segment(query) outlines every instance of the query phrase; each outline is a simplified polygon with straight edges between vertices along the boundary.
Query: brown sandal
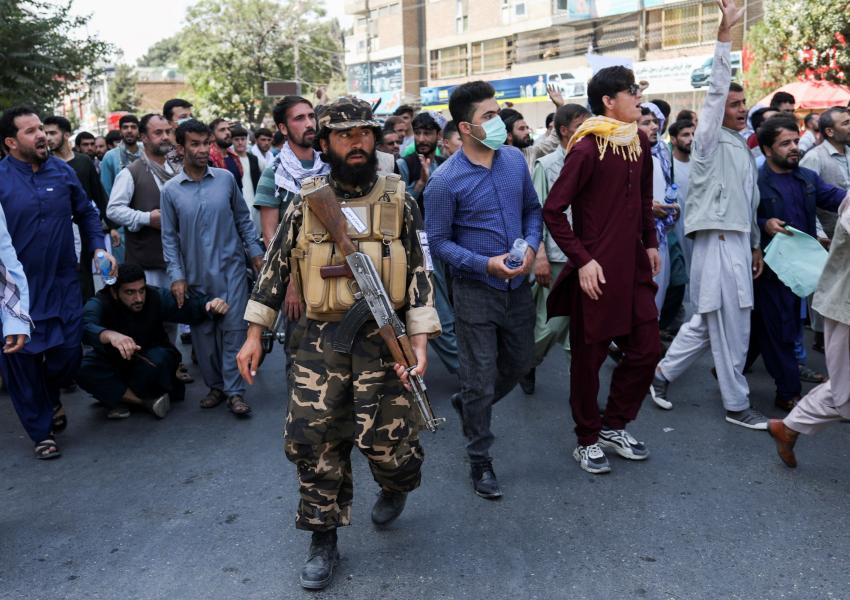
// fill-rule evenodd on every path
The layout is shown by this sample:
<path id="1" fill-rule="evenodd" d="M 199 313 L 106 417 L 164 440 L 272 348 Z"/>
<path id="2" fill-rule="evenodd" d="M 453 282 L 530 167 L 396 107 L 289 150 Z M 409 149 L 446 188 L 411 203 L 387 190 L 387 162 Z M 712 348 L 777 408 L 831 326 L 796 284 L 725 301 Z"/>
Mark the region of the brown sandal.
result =
<path id="1" fill-rule="evenodd" d="M 48 438 L 35 445 L 34 451 L 37 459 L 44 460 L 61 457 L 61 453 L 54 439 Z"/>
<path id="2" fill-rule="evenodd" d="M 226 397 L 223 391 L 218 389 L 210 389 L 207 395 L 199 403 L 201 408 L 213 408 L 217 406 L 226 399 Z"/>
<path id="3" fill-rule="evenodd" d="M 234 415 L 241 416 L 246 416 L 251 413 L 251 408 L 240 395 L 232 395 L 227 398 L 227 404 L 230 410 Z"/>

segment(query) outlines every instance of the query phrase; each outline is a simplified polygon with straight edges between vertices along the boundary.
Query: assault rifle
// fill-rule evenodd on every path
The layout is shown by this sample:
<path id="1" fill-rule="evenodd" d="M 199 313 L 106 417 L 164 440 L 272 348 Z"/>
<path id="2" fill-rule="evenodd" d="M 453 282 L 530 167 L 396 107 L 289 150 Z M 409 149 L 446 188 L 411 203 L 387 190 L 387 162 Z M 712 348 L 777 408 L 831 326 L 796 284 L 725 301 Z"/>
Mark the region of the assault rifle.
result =
<path id="1" fill-rule="evenodd" d="M 353 277 L 359 289 L 354 294 L 356 301 L 354 305 L 346 314 L 339 326 L 331 347 L 337 352 L 350 353 L 355 335 L 366 321 L 373 317 L 379 328 L 379 333 L 389 349 L 394 361 L 404 366 L 415 402 L 422 416 L 426 428 L 433 433 L 445 419 L 434 416 L 422 377 L 416 373 L 416 358 L 403 324 L 396 314 L 381 279 L 370 257 L 358 250 L 346 233 L 346 220 L 333 190 L 326 184 L 304 196 L 309 209 L 324 226 L 345 257 L 346 263 L 342 265 L 324 267 L 319 270 L 323 279 L 338 277 Z"/>

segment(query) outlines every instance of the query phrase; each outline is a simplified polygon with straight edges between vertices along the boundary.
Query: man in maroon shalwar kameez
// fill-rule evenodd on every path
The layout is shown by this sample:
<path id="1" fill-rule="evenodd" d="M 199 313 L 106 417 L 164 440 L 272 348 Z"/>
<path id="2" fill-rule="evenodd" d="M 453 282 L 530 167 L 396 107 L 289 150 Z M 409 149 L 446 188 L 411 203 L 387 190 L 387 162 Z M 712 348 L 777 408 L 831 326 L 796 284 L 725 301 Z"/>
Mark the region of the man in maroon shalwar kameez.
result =
<path id="1" fill-rule="evenodd" d="M 624 458 L 641 461 L 649 456 L 647 448 L 625 431 L 626 424 L 635 419 L 661 354 L 653 278 L 660 266 L 652 205 L 652 163 L 649 143 L 645 135 L 637 131 L 641 97 L 632 72 L 624 67 L 609 67 L 598 72 L 588 85 L 588 98 L 595 116 L 587 120 L 574 136 L 563 169 L 544 206 L 544 220 L 554 240 L 570 260 L 554 285 L 547 304 L 549 317 L 570 315 L 570 340 L 572 349 L 570 399 L 579 444 L 573 455 L 583 469 L 592 473 L 610 472 L 610 466 L 600 446 L 613 449 Z M 624 353 L 624 358 L 614 371 L 607 405 L 601 417 L 597 401 L 600 369 L 612 339 Z M 572 207 L 572 227 L 563 212 Z"/>

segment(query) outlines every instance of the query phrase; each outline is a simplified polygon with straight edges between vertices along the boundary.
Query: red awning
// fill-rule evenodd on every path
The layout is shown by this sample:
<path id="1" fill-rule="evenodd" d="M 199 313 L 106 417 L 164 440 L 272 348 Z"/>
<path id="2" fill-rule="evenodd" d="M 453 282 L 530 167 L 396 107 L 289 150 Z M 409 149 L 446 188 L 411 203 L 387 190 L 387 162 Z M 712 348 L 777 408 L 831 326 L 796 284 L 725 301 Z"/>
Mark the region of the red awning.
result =
<path id="1" fill-rule="evenodd" d="M 840 85 L 830 82 L 818 80 L 808 80 L 791 83 L 781 87 L 761 100 L 758 104 L 768 106 L 774 94 L 779 91 L 788 92 L 796 98 L 796 110 L 809 110 L 824 109 L 836 106 L 847 106 L 850 101 L 850 87 Z"/>

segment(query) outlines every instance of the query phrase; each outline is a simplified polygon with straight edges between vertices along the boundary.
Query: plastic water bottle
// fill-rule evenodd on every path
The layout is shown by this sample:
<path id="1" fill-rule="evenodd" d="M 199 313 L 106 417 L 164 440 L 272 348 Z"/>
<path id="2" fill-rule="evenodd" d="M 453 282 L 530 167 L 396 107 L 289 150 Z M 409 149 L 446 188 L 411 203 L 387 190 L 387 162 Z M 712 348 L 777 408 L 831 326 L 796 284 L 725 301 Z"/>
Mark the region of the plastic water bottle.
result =
<path id="1" fill-rule="evenodd" d="M 514 242 L 508 256 L 505 260 L 505 265 L 511 269 L 516 269 L 522 266 L 525 258 L 528 245 L 526 241 L 522 238 L 517 238 Z"/>
<path id="2" fill-rule="evenodd" d="M 97 264 L 101 274 L 104 285 L 112 285 L 117 281 L 116 277 L 110 275 L 110 273 L 112 266 L 110 262 L 106 257 L 104 250 L 98 250 L 96 253 Z"/>
<path id="3" fill-rule="evenodd" d="M 678 202 L 678 194 L 679 186 L 674 183 L 667 187 L 665 195 L 665 204 L 674 204 Z"/>

